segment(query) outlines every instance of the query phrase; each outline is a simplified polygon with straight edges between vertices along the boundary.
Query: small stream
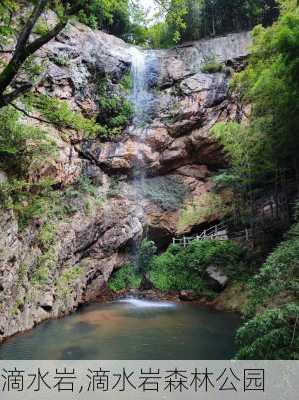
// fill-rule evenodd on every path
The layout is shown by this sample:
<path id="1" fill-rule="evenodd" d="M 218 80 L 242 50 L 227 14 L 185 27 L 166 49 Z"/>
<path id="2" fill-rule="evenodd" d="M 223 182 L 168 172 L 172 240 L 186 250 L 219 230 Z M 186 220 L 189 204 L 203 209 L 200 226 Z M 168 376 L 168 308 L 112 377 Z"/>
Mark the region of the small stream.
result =
<path id="1" fill-rule="evenodd" d="M 180 304 L 164 301 L 152 301 L 129 298 L 105 304 L 94 304 L 81 308 L 78 312 L 60 320 L 52 320 L 44 323 L 27 333 L 13 337 L 0 346 L 0 359 L 109 359 L 130 360 L 145 359 L 149 360 L 162 359 L 183 359 L 188 360 L 230 359 L 234 353 L 234 334 L 240 323 L 240 319 L 236 314 L 214 311 L 194 304 L 184 303 Z"/>

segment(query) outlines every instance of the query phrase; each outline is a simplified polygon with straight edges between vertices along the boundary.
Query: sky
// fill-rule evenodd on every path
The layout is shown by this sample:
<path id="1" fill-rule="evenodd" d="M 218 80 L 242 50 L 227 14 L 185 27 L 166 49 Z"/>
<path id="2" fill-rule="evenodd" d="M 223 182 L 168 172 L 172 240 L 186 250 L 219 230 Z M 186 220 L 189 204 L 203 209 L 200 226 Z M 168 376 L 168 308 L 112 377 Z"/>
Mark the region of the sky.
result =
<path id="1" fill-rule="evenodd" d="M 154 0 L 137 0 L 137 1 L 144 9 L 148 11 L 148 16 L 151 17 L 158 11 L 158 8 Z"/>

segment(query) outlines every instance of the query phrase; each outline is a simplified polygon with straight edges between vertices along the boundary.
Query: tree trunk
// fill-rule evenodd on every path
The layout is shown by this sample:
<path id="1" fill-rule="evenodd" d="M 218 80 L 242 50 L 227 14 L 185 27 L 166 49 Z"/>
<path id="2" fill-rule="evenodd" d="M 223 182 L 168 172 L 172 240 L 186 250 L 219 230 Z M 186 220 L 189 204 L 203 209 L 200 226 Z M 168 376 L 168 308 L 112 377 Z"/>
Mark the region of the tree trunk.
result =
<path id="1" fill-rule="evenodd" d="M 14 80 L 25 61 L 39 49 L 57 35 L 57 34 L 63 30 L 67 23 L 67 19 L 61 21 L 51 30 L 44 35 L 40 37 L 28 44 L 29 39 L 33 29 L 38 19 L 46 8 L 49 0 L 39 0 L 19 36 L 13 55 L 11 59 L 0 75 L 0 108 L 7 105 L 32 87 L 32 83 L 28 82 L 12 91 L 5 93 Z"/>

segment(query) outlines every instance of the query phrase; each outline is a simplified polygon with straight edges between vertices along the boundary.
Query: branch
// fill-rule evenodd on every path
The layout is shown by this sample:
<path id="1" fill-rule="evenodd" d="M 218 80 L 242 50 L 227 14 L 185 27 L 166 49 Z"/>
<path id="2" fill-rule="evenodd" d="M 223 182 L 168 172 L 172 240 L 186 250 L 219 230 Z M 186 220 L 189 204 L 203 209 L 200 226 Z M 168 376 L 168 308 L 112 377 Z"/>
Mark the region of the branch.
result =
<path id="1" fill-rule="evenodd" d="M 29 56 L 26 51 L 26 44 L 28 41 L 33 28 L 39 17 L 48 3 L 48 0 L 39 0 L 32 13 L 25 25 L 18 39 L 13 56 L 10 61 L 4 69 L 0 75 L 0 93 L 3 97 L 4 92 L 11 83 L 18 72 L 20 68 L 24 62 Z"/>
<path id="2" fill-rule="evenodd" d="M 11 84 L 25 61 L 38 50 L 61 32 L 67 24 L 69 15 L 77 12 L 82 6 L 74 5 L 67 9 L 68 2 L 66 2 L 66 6 L 65 16 L 57 23 L 55 27 L 44 35 L 39 37 L 32 42 L 28 44 L 33 28 L 37 21 L 48 4 L 49 0 L 39 0 L 36 5 L 31 15 L 25 25 L 18 39 L 14 53 L 10 61 L 0 75 L 0 108 L 12 101 L 19 95 L 29 89 L 24 87 L 17 89 L 13 92 L 6 95 L 4 93 Z"/>
<path id="3" fill-rule="evenodd" d="M 70 125 L 66 124 L 62 124 L 58 122 L 48 120 L 32 115 L 22 108 L 18 106 L 14 103 L 9 104 L 29 118 L 34 119 L 40 122 L 52 125 L 52 126 L 54 125 L 57 129 L 61 131 L 63 128 L 68 129 L 75 129 Z"/>
<path id="4" fill-rule="evenodd" d="M 19 111 L 29 118 L 34 119 L 40 122 L 49 124 L 54 125 L 56 124 L 52 122 L 41 118 L 33 115 L 29 113 L 25 110 L 18 106 L 14 103 L 11 103 L 11 106 L 15 108 L 15 109 Z"/>
<path id="5" fill-rule="evenodd" d="M 44 35 L 38 38 L 27 46 L 24 50 L 26 54 L 26 58 L 33 54 L 45 44 L 55 37 L 64 29 L 67 24 L 67 20 L 63 21 L 60 21 L 52 30 L 48 32 Z"/>
<path id="6" fill-rule="evenodd" d="M 28 82 L 23 85 L 19 87 L 13 91 L 5 95 L 0 95 L 0 108 L 9 104 L 18 97 L 31 89 L 33 85 L 31 85 L 33 84 Z"/>
<path id="7" fill-rule="evenodd" d="M 33 11 L 31 15 L 27 21 L 18 39 L 17 44 L 15 50 L 14 58 L 18 58 L 19 54 L 23 52 L 25 46 L 29 39 L 30 35 L 32 32 L 34 26 L 47 5 L 48 1 L 49 0 L 39 0 Z"/>

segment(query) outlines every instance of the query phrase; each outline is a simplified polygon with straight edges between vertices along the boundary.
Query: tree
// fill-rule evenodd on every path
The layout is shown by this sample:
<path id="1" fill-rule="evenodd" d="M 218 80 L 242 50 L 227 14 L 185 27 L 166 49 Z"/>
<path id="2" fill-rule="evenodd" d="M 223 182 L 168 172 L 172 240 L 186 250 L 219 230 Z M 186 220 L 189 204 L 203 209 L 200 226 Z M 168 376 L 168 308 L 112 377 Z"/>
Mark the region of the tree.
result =
<path id="1" fill-rule="evenodd" d="M 81 1 L 75 2 L 62 0 L 59 4 L 55 1 L 57 13 L 59 19 L 56 25 L 45 33 L 40 35 L 39 37 L 31 41 L 31 35 L 36 24 L 42 13 L 46 11 L 47 7 L 52 5 L 52 2 L 48 0 L 38 0 L 35 4 L 33 10 L 18 35 L 15 47 L 11 58 L 0 74 L 0 108 L 9 104 L 21 95 L 32 88 L 32 82 L 28 81 L 14 88 L 14 81 L 25 62 L 38 50 L 61 32 L 67 24 L 69 16 L 79 11 L 81 7 Z M 8 24 L 11 17 L 7 17 L 7 13 L 11 16 L 14 10 L 13 5 L 10 1 L 4 0 L 1 3 L 2 11 L 5 11 L 4 16 L 1 21 L 7 24 L 4 24 L 1 33 L 7 36 L 11 32 Z"/>
<path id="2" fill-rule="evenodd" d="M 80 21 L 90 26 L 91 28 L 103 30 L 116 36 L 125 37 L 131 29 L 131 24 L 130 19 L 132 12 L 129 0 L 91 0 L 83 2 L 79 15 Z"/>
<path id="3" fill-rule="evenodd" d="M 250 104 L 246 122 L 238 123 L 218 123 L 211 131 L 223 145 L 231 160 L 231 170 L 221 176 L 222 183 L 226 180 L 227 185 L 234 190 L 236 199 L 242 199 L 242 209 L 249 211 L 260 191 L 265 191 L 265 183 L 270 184 L 275 191 L 280 190 L 286 191 L 285 176 L 298 175 L 299 167 L 299 141 L 297 133 L 297 129 L 299 122 L 299 86 L 297 77 L 299 73 L 299 54 L 298 50 L 299 32 L 299 8 L 293 0 L 289 1 L 283 0 L 281 15 L 277 22 L 270 27 L 265 28 L 260 25 L 253 30 L 253 44 L 247 68 L 235 76 L 231 86 L 242 110 L 244 104 Z"/>
<path id="4" fill-rule="evenodd" d="M 141 244 L 138 254 L 138 268 L 140 272 L 144 274 L 145 273 L 149 270 L 151 261 L 153 257 L 156 253 L 157 252 L 157 248 L 154 242 L 146 239 L 144 239 Z"/>
<path id="5" fill-rule="evenodd" d="M 163 35 L 163 42 L 167 36 L 169 44 L 174 44 L 181 41 L 197 40 L 209 36 L 213 36 L 246 29 L 250 29 L 259 22 L 265 25 L 269 25 L 278 17 L 278 8 L 275 0 L 156 0 L 165 16 L 165 21 L 164 23 L 167 28 L 167 33 Z"/>

